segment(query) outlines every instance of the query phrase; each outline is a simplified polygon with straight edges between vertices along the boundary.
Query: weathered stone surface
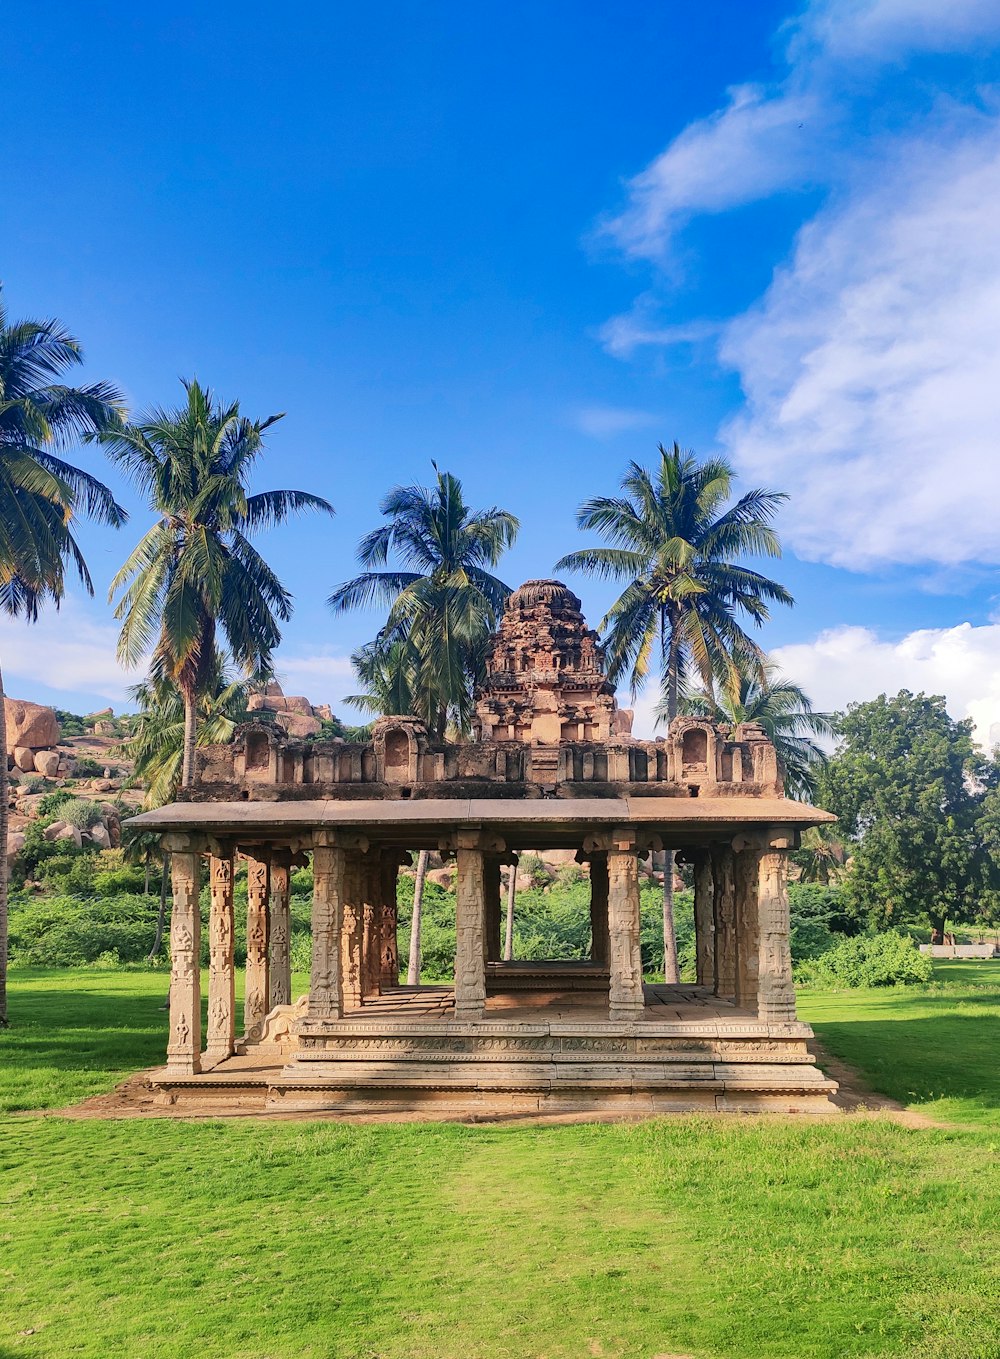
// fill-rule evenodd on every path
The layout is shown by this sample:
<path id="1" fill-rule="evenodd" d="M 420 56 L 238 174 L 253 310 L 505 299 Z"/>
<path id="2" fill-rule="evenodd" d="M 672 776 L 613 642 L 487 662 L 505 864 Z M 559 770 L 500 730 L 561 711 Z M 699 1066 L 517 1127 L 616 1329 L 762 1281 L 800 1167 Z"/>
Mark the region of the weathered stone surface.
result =
<path id="1" fill-rule="evenodd" d="M 13 859 L 21 852 L 26 842 L 26 837 L 22 832 L 16 831 L 10 831 L 7 837 L 7 854 L 9 859 Z"/>
<path id="2" fill-rule="evenodd" d="M 36 771 L 46 777 L 53 778 L 58 774 L 60 761 L 59 751 L 52 750 L 34 751 L 34 767 Z"/>
<path id="3" fill-rule="evenodd" d="M 59 723 L 54 709 L 24 700 L 5 698 L 4 702 L 8 748 L 25 747 L 33 750 L 49 748 L 58 745 L 61 738 Z"/>
<path id="4" fill-rule="evenodd" d="M 70 841 L 78 848 L 82 847 L 82 833 L 78 828 L 72 825 L 64 825 L 63 827 L 55 837 L 56 841 Z"/>
<path id="5" fill-rule="evenodd" d="M 111 847 L 111 838 L 107 826 L 102 822 L 98 822 L 90 829 L 89 834 L 91 840 L 99 849 L 107 849 Z"/>
<path id="6" fill-rule="evenodd" d="M 44 839 L 51 842 L 56 840 L 60 834 L 66 827 L 66 822 L 60 819 L 57 819 L 50 823 L 42 832 Z"/>
<path id="7" fill-rule="evenodd" d="M 322 728 L 319 719 L 293 712 L 277 714 L 276 719 L 290 736 L 300 738 L 318 735 Z"/>
<path id="8" fill-rule="evenodd" d="M 34 762 L 34 752 L 29 748 L 22 746 L 14 746 L 12 750 L 12 756 L 15 767 L 22 772 L 33 772 L 35 767 Z"/>

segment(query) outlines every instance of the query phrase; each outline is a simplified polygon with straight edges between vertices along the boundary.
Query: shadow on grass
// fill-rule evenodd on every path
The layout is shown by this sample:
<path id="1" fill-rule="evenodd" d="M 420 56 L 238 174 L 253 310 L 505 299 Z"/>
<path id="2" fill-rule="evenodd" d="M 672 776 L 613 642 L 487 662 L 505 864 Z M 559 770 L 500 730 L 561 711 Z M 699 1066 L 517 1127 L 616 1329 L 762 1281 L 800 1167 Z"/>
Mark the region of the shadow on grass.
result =
<path id="1" fill-rule="evenodd" d="M 941 1013 L 929 1017 L 812 1021 L 815 1032 L 829 1051 L 862 1073 L 874 1088 L 906 1104 L 922 1104 L 942 1099 L 967 1100 L 984 1110 L 1000 1109 L 1000 1080 L 996 1060 L 996 1021 L 989 1017 L 954 1013 L 955 1000 L 942 999 Z M 937 1010 L 937 997 L 921 997 L 921 1004 Z M 978 1000 L 962 996 L 962 1005 L 976 1004 Z M 994 992 L 991 1005 L 995 1008 L 998 1001 Z"/>

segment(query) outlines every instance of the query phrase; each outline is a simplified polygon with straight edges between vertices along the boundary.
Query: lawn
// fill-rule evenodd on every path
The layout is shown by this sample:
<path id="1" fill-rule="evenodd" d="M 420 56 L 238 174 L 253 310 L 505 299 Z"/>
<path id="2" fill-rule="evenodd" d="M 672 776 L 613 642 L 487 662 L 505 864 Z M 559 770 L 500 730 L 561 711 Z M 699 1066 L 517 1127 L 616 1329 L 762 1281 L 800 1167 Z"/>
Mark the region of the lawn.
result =
<path id="1" fill-rule="evenodd" d="M 854 1012 L 870 1077 L 891 1045 L 886 1077 L 913 1085 L 900 1063 L 937 1072 L 919 1098 L 944 1092 L 968 1126 L 911 1130 L 885 1119 L 675 1118 L 630 1125 L 484 1127 L 150 1120 L 97 1122 L 8 1115 L 0 1130 L 0 1356 L 204 1356 L 208 1359 L 537 1359 L 691 1355 L 703 1359 L 837 1359 L 841 1356 L 994 1359 L 1000 1355 L 995 1319 L 1000 1290 L 1000 1196 L 995 1075 L 982 1090 L 979 1033 L 996 1024 L 997 989 L 950 985 L 913 994 L 859 993 L 803 997 L 831 1049 L 847 1051 Z M 82 972 L 13 974 L 12 1009 L 17 1026 L 0 1039 L 0 1073 L 9 1107 L 33 1091 L 52 1106 L 113 1083 L 125 1065 L 158 1061 L 163 1043 L 162 976 Z M 942 1047 L 937 1025 L 952 1026 Z"/>

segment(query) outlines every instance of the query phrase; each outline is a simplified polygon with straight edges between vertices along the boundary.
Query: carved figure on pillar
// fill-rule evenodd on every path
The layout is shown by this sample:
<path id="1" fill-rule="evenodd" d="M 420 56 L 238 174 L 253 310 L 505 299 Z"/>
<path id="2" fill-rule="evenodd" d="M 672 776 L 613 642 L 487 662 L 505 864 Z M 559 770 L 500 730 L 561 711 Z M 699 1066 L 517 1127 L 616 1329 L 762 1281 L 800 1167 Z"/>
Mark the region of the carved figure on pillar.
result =
<path id="1" fill-rule="evenodd" d="M 341 972 L 344 1008 L 348 1010 L 360 1008 L 363 1003 L 363 931 L 364 919 L 361 882 L 363 854 L 358 850 L 348 850 L 345 862 L 341 936 Z"/>
<path id="2" fill-rule="evenodd" d="M 269 1007 L 268 954 L 269 930 L 268 900 L 269 896 L 269 863 L 263 852 L 255 850 L 246 854 L 247 866 L 247 948 L 245 982 L 244 1029 L 247 1040 L 256 1041 L 261 1037 L 263 1022 Z"/>
<path id="3" fill-rule="evenodd" d="M 786 1023 L 795 1021 L 795 999 L 790 948 L 790 919 L 787 888 L 787 870 L 788 850 L 795 847 L 795 838 L 793 832 L 771 834 L 768 846 L 760 855 L 758 900 L 759 922 L 758 1013 L 760 1020 L 771 1023 Z"/>
<path id="4" fill-rule="evenodd" d="M 362 859 L 361 875 L 362 917 L 362 999 L 376 997 L 380 994 L 381 980 L 382 874 L 382 850 L 372 849 Z"/>
<path id="5" fill-rule="evenodd" d="M 699 985 L 712 989 L 715 984 L 715 935 L 714 890 L 711 855 L 708 850 L 699 848 L 690 852 L 689 856 L 693 865 L 695 938 L 696 944 L 696 977 Z"/>
<path id="6" fill-rule="evenodd" d="M 178 1074 L 197 1074 L 201 1068 L 200 921 L 199 893 L 200 883 L 200 846 L 194 837 L 186 835 L 168 835 L 162 838 L 164 849 L 170 852 L 173 895 L 170 936 L 171 964 L 167 1068 Z"/>
<path id="7" fill-rule="evenodd" d="M 455 1019 L 476 1020 L 484 1016 L 486 1002 L 485 971 L 485 927 L 486 897 L 483 838 L 474 833 L 460 832 L 457 840 L 455 1006 Z M 501 843 L 490 848 L 503 849 Z"/>
<path id="8" fill-rule="evenodd" d="M 214 1064 L 232 1055 L 235 1043 L 235 988 L 233 880 L 233 852 L 230 846 L 219 846 L 219 852 L 210 858 L 210 935 L 208 1029 L 205 1058 Z"/>
<path id="9" fill-rule="evenodd" d="M 291 1003 L 290 934 L 291 930 L 290 911 L 290 887 L 291 855 L 286 849 L 272 852 L 270 868 L 269 986 L 269 1009 Z"/>
<path id="10" fill-rule="evenodd" d="M 309 1002 L 309 1016 L 318 1019 L 341 1018 L 344 1010 L 341 971 L 341 933 L 346 861 L 347 854 L 333 831 L 316 831 L 313 835 L 313 870 L 314 886 L 311 921 L 312 927 L 312 959 Z"/>
<path id="11" fill-rule="evenodd" d="M 638 855 L 634 832 L 628 828 L 613 831 L 608 849 L 608 907 L 610 958 L 609 1017 L 613 1022 L 641 1019 L 644 1005 L 640 943 L 640 904 L 638 870 Z"/>
<path id="12" fill-rule="evenodd" d="M 399 986 L 398 923 L 398 907 L 397 898 L 399 866 L 410 861 L 410 855 L 397 851 L 383 851 L 382 858 L 380 897 L 381 923 L 380 936 L 380 986 L 382 990 Z"/>
<path id="13" fill-rule="evenodd" d="M 734 997 L 736 988 L 736 950 L 734 857 L 732 848 L 728 845 L 713 845 L 711 852 L 712 861 L 715 956 L 715 994 L 725 997 Z"/>

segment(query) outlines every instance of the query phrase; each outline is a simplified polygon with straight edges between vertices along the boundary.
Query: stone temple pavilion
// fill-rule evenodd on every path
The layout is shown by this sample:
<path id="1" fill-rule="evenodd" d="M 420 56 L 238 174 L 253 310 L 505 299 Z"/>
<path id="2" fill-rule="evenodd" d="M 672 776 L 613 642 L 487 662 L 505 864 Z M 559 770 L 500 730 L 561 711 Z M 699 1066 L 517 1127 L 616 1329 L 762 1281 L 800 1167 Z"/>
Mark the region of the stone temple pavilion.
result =
<path id="1" fill-rule="evenodd" d="M 132 819 L 132 826 L 160 834 L 172 861 L 170 1030 L 166 1065 L 150 1075 L 162 1101 L 190 1107 L 464 1114 L 828 1109 L 836 1085 L 818 1070 L 808 1049 L 812 1030 L 796 1018 L 789 940 L 788 859 L 802 829 L 834 818 L 785 795 L 776 751 L 758 725 L 727 726 L 682 716 L 655 742 L 631 737 L 631 714 L 618 710 L 596 634 L 586 627 L 578 599 L 559 581 L 530 581 L 513 593 L 492 647 L 471 741 L 439 742 L 414 717 L 381 718 L 369 744 L 293 739 L 264 723 L 246 723 L 231 744 L 199 749 L 197 785 L 182 800 Z M 523 851 L 572 850 L 590 877 L 590 957 L 577 961 L 501 960 L 501 870 Z M 396 875 L 419 849 L 436 849 L 456 862 L 454 986 L 400 986 L 397 941 Z M 643 860 L 673 848 L 693 873 L 697 979 L 677 986 L 644 984 L 640 954 L 640 877 Z M 308 995 L 293 1000 L 290 987 L 289 871 L 311 859 L 313 872 L 311 980 Z M 237 855 L 247 860 L 248 898 L 245 1033 L 235 1030 L 233 878 Z M 200 886 L 206 860 L 210 883 L 207 1032 L 202 1034 Z"/>

